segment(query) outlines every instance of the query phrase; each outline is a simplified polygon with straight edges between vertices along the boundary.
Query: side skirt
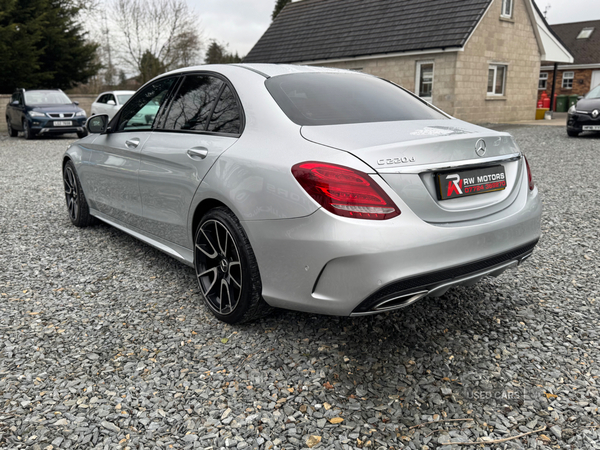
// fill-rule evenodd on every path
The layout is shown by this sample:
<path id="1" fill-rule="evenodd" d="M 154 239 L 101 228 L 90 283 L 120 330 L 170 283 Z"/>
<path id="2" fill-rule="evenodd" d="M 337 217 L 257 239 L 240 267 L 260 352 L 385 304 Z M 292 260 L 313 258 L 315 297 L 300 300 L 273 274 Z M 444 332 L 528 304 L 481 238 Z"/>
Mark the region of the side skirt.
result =
<path id="1" fill-rule="evenodd" d="M 156 237 L 151 237 L 142 230 L 135 229 L 120 223 L 98 211 L 94 209 L 90 208 L 90 214 L 95 217 L 112 226 L 155 248 L 167 254 L 189 266 L 193 267 L 194 254 L 192 250 L 180 246 Z"/>

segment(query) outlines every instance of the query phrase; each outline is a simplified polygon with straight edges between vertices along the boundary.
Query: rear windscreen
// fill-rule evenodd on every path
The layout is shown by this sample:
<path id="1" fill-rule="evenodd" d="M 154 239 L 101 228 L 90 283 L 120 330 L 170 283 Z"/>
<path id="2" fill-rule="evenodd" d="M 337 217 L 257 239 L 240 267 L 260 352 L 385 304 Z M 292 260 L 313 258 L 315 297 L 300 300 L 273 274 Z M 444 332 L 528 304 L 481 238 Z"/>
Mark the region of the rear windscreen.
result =
<path id="1" fill-rule="evenodd" d="M 272 77 L 266 80 L 265 85 L 279 106 L 292 121 L 299 125 L 330 125 L 356 123 L 438 119 L 448 118 L 422 101 L 393 84 L 375 77 L 349 73 L 296 73 Z"/>

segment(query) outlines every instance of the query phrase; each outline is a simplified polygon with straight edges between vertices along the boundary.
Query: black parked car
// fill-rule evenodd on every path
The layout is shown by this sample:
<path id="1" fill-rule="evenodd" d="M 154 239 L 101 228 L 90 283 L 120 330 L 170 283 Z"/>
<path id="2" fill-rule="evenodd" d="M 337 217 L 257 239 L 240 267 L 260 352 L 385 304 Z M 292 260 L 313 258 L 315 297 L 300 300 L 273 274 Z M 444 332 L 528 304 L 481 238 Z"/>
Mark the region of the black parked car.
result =
<path id="1" fill-rule="evenodd" d="M 16 137 L 19 131 L 23 132 L 25 139 L 31 139 L 37 135 L 53 135 L 69 133 L 77 133 L 79 138 L 86 136 L 87 132 L 85 128 L 86 114 L 84 110 L 78 107 L 78 102 L 72 102 L 62 90 L 33 90 L 17 89 L 13 95 L 6 109 L 6 118 L 9 136 Z"/>
<path id="2" fill-rule="evenodd" d="M 572 137 L 576 137 L 583 131 L 600 131 L 600 84 L 586 94 L 585 97 L 579 99 L 577 103 L 570 108 L 568 112 L 567 127 L 567 134 Z"/>

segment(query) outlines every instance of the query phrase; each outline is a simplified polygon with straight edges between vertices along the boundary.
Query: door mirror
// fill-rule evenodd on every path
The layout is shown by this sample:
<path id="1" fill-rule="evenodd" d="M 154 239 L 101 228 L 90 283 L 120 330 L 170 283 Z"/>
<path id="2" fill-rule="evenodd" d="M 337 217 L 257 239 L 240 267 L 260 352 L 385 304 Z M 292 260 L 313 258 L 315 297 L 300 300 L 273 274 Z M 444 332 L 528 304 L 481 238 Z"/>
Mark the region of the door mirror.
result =
<path id="1" fill-rule="evenodd" d="M 113 106 L 116 105 L 115 101 L 113 100 L 108 100 L 107 103 L 107 105 Z"/>
<path id="2" fill-rule="evenodd" d="M 584 98 L 584 96 L 578 96 L 578 100 L 580 100 Z"/>
<path id="3" fill-rule="evenodd" d="M 79 102 L 77 101 L 73 101 L 73 105 L 74 103 L 77 107 L 79 104 Z"/>
<path id="4" fill-rule="evenodd" d="M 17 106 L 19 105 L 19 101 L 17 100 L 15 100 L 11 102 L 10 105 L 13 106 Z"/>
<path id="5" fill-rule="evenodd" d="M 94 116 L 90 117 L 86 123 L 86 127 L 89 132 L 95 134 L 102 134 L 107 131 L 108 119 L 108 114 L 101 114 Z"/>

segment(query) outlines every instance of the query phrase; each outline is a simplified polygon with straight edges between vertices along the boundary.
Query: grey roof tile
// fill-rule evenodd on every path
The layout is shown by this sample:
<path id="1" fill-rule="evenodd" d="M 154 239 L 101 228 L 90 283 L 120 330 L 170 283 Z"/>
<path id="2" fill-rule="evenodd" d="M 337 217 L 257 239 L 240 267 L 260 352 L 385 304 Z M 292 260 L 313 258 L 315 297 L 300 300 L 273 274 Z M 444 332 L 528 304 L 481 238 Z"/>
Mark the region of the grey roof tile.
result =
<path id="1" fill-rule="evenodd" d="M 574 64 L 600 64 L 600 20 L 590 21 L 550 25 L 552 29 L 564 43 L 574 58 Z M 589 38 L 585 39 L 576 39 L 583 28 L 594 28 L 594 30 Z"/>
<path id="2" fill-rule="evenodd" d="M 309 61 L 443 48 L 462 47 L 492 0 L 301 0 L 287 5 L 245 58 L 243 62 L 282 63 Z"/>

